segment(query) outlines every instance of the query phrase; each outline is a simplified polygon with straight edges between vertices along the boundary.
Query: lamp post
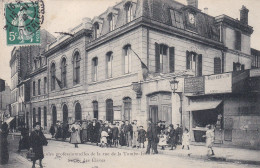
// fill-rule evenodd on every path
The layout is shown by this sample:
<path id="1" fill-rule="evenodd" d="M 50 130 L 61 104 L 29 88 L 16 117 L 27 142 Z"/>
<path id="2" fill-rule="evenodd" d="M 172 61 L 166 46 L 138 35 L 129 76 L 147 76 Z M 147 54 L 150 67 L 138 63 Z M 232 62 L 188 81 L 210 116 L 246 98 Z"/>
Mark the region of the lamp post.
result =
<path id="1" fill-rule="evenodd" d="M 182 96 L 182 92 L 177 92 L 178 88 L 179 81 L 176 80 L 176 77 L 174 77 L 173 80 L 170 81 L 170 85 L 172 90 L 174 94 L 178 94 L 180 98 L 180 106 L 179 110 L 180 114 L 180 126 L 182 126 L 182 104 L 183 100 Z"/>

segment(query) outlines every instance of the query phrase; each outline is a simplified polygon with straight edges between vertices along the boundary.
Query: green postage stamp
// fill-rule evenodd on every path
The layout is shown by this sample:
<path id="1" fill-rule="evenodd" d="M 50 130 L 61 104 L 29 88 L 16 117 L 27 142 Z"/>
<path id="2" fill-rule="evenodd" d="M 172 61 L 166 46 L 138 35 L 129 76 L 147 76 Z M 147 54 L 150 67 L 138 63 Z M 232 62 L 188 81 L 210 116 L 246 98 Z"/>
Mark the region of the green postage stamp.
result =
<path id="1" fill-rule="evenodd" d="M 40 24 L 41 24 L 40 20 L 39 5 L 38 1 L 32 2 L 34 1 L 29 1 L 31 2 L 25 2 L 9 3 L 5 4 L 5 13 L 6 25 L 5 27 L 7 35 L 7 45 L 25 45 L 40 44 Z"/>

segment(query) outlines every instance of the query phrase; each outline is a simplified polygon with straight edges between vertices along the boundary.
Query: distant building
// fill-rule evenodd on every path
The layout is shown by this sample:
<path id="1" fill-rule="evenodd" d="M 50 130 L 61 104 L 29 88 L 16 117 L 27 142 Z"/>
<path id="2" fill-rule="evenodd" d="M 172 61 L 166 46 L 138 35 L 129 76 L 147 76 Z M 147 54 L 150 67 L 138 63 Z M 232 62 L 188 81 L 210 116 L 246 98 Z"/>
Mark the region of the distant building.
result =
<path id="1" fill-rule="evenodd" d="M 3 121 L 3 119 L 8 117 L 10 115 L 9 106 L 11 102 L 11 91 L 9 86 L 7 84 L 5 87 L 5 90 L 1 92 L 0 93 L 0 107 L 1 121 Z"/>
<path id="2" fill-rule="evenodd" d="M 253 59 L 252 62 L 252 68 L 260 68 L 260 51 L 255 49 L 251 48 L 251 52 L 252 58 Z"/>

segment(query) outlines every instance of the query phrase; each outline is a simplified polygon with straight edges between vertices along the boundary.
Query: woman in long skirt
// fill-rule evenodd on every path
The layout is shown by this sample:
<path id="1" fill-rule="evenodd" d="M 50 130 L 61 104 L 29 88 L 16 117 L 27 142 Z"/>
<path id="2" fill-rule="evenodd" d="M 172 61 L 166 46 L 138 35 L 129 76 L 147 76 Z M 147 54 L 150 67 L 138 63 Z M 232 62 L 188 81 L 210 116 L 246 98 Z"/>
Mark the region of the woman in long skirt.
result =
<path id="1" fill-rule="evenodd" d="M 82 129 L 80 125 L 79 126 L 79 121 L 75 121 L 75 123 L 71 126 L 70 133 L 71 131 L 71 136 L 70 143 L 74 144 L 76 149 L 77 147 L 78 149 L 78 144 L 81 143 L 80 134 L 81 129 Z"/>

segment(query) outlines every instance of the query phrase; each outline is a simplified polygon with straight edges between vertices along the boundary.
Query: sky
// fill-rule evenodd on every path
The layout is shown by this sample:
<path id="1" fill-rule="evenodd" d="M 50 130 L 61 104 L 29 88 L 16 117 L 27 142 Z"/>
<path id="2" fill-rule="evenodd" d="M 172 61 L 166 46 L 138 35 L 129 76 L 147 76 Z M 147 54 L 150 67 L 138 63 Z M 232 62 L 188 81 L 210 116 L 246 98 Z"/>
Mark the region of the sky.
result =
<path id="1" fill-rule="evenodd" d="M 81 22 L 82 18 L 87 17 L 93 19 L 94 16 L 97 16 L 106 11 L 108 7 L 111 7 L 122 0 L 43 0 L 45 5 L 44 23 L 41 27 L 48 31 L 55 36 L 57 36 L 56 32 L 66 32 L 67 30 L 76 26 Z M 260 50 L 260 0 L 199 0 L 199 9 L 203 10 L 206 6 L 208 9 L 208 14 L 212 16 L 217 16 L 223 14 L 225 14 L 233 18 L 240 18 L 240 13 L 239 11 L 244 4 L 249 10 L 249 25 L 253 27 L 254 31 L 251 37 L 251 48 L 254 48 Z M 0 0 L 0 78 L 6 80 L 6 82 L 10 87 L 11 81 L 11 70 L 9 66 L 9 62 L 11 57 L 11 53 L 12 47 L 6 45 L 6 32 L 3 28 L 5 24 L 5 19 L 3 13 L 3 5 L 8 1 L 16 1 L 14 0 Z M 187 4 L 186 0 L 175 0 L 186 5 Z"/>

